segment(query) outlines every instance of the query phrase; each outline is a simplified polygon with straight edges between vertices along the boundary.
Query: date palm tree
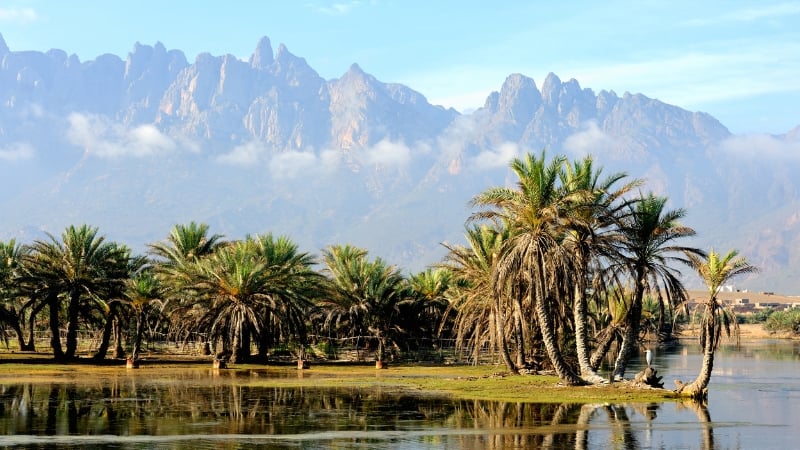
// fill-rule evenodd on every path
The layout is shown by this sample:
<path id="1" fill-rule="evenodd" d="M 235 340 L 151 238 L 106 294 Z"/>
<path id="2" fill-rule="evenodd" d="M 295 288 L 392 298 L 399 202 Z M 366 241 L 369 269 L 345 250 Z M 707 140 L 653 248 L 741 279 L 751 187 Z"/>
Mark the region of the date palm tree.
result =
<path id="1" fill-rule="evenodd" d="M 19 278 L 23 269 L 21 265 L 24 256 L 27 251 L 26 247 L 12 239 L 7 242 L 0 241 L 0 326 L 0 336 L 8 345 L 8 336 L 6 332 L 6 326 L 11 328 L 16 335 L 20 350 L 33 350 L 32 346 L 25 342 L 22 328 L 23 322 L 21 315 L 21 298 L 23 294 L 19 285 Z"/>
<path id="2" fill-rule="evenodd" d="M 457 280 L 452 286 L 448 295 L 451 299 L 449 309 L 456 312 L 453 329 L 458 347 L 471 346 L 476 352 L 486 344 L 494 343 L 509 371 L 515 374 L 519 373 L 519 369 L 510 356 L 507 332 L 506 319 L 510 304 L 503 290 L 495 289 L 494 271 L 496 262 L 503 248 L 503 243 L 508 236 L 507 229 L 498 230 L 485 224 L 475 224 L 467 228 L 465 235 L 467 246 L 444 244 L 449 251 L 443 265 L 451 270 Z"/>
<path id="3" fill-rule="evenodd" d="M 629 306 L 625 322 L 625 330 L 619 354 L 615 362 L 614 377 L 620 379 L 624 376 L 625 369 L 638 344 L 644 294 L 649 293 L 660 300 L 677 304 L 685 300 L 687 295 L 674 263 L 689 264 L 688 255 L 703 255 L 702 251 L 692 247 L 677 245 L 677 241 L 696 235 L 695 231 L 679 222 L 686 214 L 684 209 L 666 210 L 667 198 L 650 193 L 631 204 L 628 212 L 623 218 L 620 225 L 621 243 L 621 251 L 624 255 L 615 268 L 630 275 L 633 286 L 633 297 Z"/>
<path id="4" fill-rule="evenodd" d="M 588 327 L 587 300 L 590 279 L 595 278 L 600 284 L 595 283 L 593 291 L 597 294 L 603 291 L 602 277 L 596 275 L 602 273 L 601 266 L 604 260 L 618 258 L 615 244 L 620 239 L 617 226 L 626 203 L 623 197 L 635 187 L 641 184 L 640 180 L 633 180 L 618 188 L 614 187 L 627 176 L 624 172 L 615 173 L 601 180 L 602 168 L 595 168 L 592 157 L 588 156 L 582 159 L 566 165 L 562 175 L 562 183 L 573 199 L 566 215 L 566 221 L 564 245 L 570 254 L 575 268 L 573 308 L 575 331 L 576 352 L 581 376 L 588 381 L 596 382 L 603 381 L 592 367 L 590 360 L 590 351 Z"/>
<path id="5" fill-rule="evenodd" d="M 136 320 L 136 327 L 133 342 L 131 357 L 132 361 L 138 361 L 145 327 L 149 314 L 151 308 L 157 305 L 163 306 L 163 290 L 160 281 L 155 275 L 152 267 L 144 267 L 127 280 L 126 286 L 125 297 L 127 301 L 134 313 Z"/>
<path id="6" fill-rule="evenodd" d="M 296 252 L 296 246 L 285 238 L 273 239 L 271 235 L 250 238 L 218 248 L 211 254 L 189 265 L 183 286 L 196 297 L 197 303 L 184 306 L 181 312 L 188 319 L 185 326 L 207 333 L 213 342 L 221 341 L 224 354 L 230 354 L 231 362 L 235 363 L 249 357 L 251 337 L 260 338 L 263 333 L 271 332 L 278 336 L 289 337 L 303 334 L 305 312 L 311 304 L 311 296 L 315 289 L 312 283 L 316 278 L 309 267 L 313 261 L 308 255 Z"/>
<path id="7" fill-rule="evenodd" d="M 707 387 L 709 383 L 713 367 L 715 351 L 719 346 L 722 330 L 730 337 L 731 329 L 738 332 L 738 327 L 735 315 L 719 301 L 717 297 L 723 285 L 736 276 L 757 272 L 759 270 L 747 262 L 746 258 L 740 256 L 736 250 L 731 250 L 722 256 L 712 249 L 705 257 L 694 254 L 687 255 L 691 265 L 707 286 L 708 299 L 701 306 L 700 344 L 703 350 L 703 361 L 699 375 L 694 381 L 688 384 L 677 382 L 678 386 L 677 392 L 683 396 L 699 399 L 707 398 Z"/>
<path id="8" fill-rule="evenodd" d="M 389 265 L 380 258 L 369 260 L 365 250 L 349 246 L 333 245 L 323 251 L 323 260 L 325 271 L 329 276 L 330 287 L 327 293 L 328 298 L 321 301 L 319 306 L 330 307 L 332 312 L 326 322 L 334 323 L 337 317 L 346 317 L 352 329 L 360 333 L 366 331 L 377 344 L 376 360 L 382 362 L 386 346 L 396 343 L 394 338 L 398 330 L 399 304 L 410 296 L 410 291 L 406 280 L 395 266 Z"/>
<path id="9" fill-rule="evenodd" d="M 543 151 L 540 157 L 529 154 L 521 159 L 515 157 L 510 166 L 518 179 L 516 188 L 497 187 L 488 189 L 474 198 L 471 204 L 485 209 L 472 215 L 473 220 L 486 219 L 505 224 L 509 229 L 509 236 L 500 255 L 495 273 L 497 289 L 525 287 L 527 300 L 533 307 L 547 354 L 559 378 L 567 385 L 581 385 L 585 383 L 566 362 L 558 342 L 555 321 L 556 311 L 569 301 L 563 287 L 566 280 L 570 279 L 574 269 L 568 253 L 562 245 L 564 234 L 564 214 L 570 202 L 574 201 L 566 190 L 561 188 L 558 181 L 567 158 L 561 156 L 555 157 L 548 164 Z M 520 300 L 520 295 L 514 295 L 515 302 Z"/>
<path id="10" fill-rule="evenodd" d="M 106 299 L 124 282 L 125 274 L 119 268 L 127 265 L 129 250 L 124 246 L 106 242 L 104 237 L 98 235 L 98 228 L 83 225 L 79 227 L 69 226 L 62 234 L 60 240 L 49 233 L 47 240 L 36 240 L 31 247 L 31 252 L 25 260 L 27 268 L 27 281 L 36 286 L 40 297 L 46 301 L 50 310 L 51 345 L 56 358 L 71 359 L 75 357 L 78 343 L 77 335 L 82 309 L 87 302 L 92 302 L 97 299 Z M 60 324 L 59 313 L 62 299 L 66 303 L 67 321 L 66 348 L 62 354 L 60 340 Z"/>
<path id="11" fill-rule="evenodd" d="M 172 319 L 172 326 L 177 334 L 183 334 L 183 338 L 188 338 L 198 331 L 190 326 L 191 322 L 186 312 L 198 313 L 197 308 L 193 308 L 195 301 L 187 286 L 191 285 L 190 273 L 193 266 L 200 260 L 210 255 L 217 249 L 227 244 L 221 234 L 210 234 L 208 224 L 192 222 L 185 224 L 175 224 L 166 239 L 149 245 L 149 252 L 154 258 L 154 273 L 158 277 L 162 290 L 164 304 L 162 308 Z"/>

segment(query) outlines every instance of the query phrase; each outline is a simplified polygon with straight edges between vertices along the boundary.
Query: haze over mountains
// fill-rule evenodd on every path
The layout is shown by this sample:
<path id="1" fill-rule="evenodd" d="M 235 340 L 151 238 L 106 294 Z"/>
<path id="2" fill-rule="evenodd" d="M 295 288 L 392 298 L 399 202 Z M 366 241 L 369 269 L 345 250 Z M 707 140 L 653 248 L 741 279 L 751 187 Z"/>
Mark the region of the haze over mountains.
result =
<path id="1" fill-rule="evenodd" d="M 264 232 L 290 235 L 304 250 L 316 253 L 330 243 L 353 243 L 408 270 L 419 270 L 442 258 L 442 241 L 461 241 L 470 198 L 488 186 L 514 182 L 506 166 L 510 158 L 529 151 L 578 157 L 590 152 L 607 173 L 621 170 L 648 181 L 643 189 L 670 196 L 672 207 L 687 207 L 686 223 L 699 231 L 693 245 L 721 250 L 737 248 L 764 271 L 755 278 L 740 281 L 740 288 L 800 294 L 800 206 L 797 174 L 800 168 L 800 126 L 780 136 L 759 135 L 737 136 L 708 114 L 688 111 L 639 94 L 594 91 L 551 74 L 539 84 L 522 74 L 511 74 L 477 111 L 468 115 L 428 103 L 423 94 L 400 84 L 380 82 L 355 64 L 338 79 L 323 80 L 305 60 L 290 53 L 283 44 L 274 51 L 268 38 L 262 38 L 247 62 L 230 55 L 201 54 L 191 63 L 180 50 L 136 44 L 125 60 L 109 54 L 84 63 L 62 51 L 11 51 L 0 36 L 0 205 L 0 238 L 32 241 L 45 231 L 58 235 L 66 225 L 85 223 L 99 226 L 101 233 L 143 251 L 146 244 L 165 238 L 172 224 L 200 220 L 231 239 Z"/>

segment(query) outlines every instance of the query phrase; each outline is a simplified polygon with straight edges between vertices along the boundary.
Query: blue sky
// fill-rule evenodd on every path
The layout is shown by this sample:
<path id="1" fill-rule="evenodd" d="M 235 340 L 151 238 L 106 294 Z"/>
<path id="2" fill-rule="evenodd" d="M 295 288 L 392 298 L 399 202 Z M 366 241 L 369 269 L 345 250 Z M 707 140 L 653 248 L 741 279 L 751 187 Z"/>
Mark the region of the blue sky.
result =
<path id="1" fill-rule="evenodd" d="M 283 42 L 293 54 L 303 57 L 326 79 L 338 78 L 355 62 L 381 81 L 403 83 L 423 93 L 431 102 L 464 110 L 481 106 L 490 92 L 499 88 L 510 73 L 530 75 L 540 87 L 547 73 L 554 72 L 564 81 L 574 77 L 584 87 L 642 94 L 691 110 L 707 111 L 736 133 L 784 133 L 800 123 L 800 1 L 605 1 L 539 2 L 524 1 L 308 0 L 285 1 L 89 0 L 0 0 L 0 32 L 12 51 L 58 48 L 78 55 L 83 62 L 106 52 L 125 58 L 136 42 L 151 45 L 160 40 L 168 49 L 182 49 L 191 62 L 201 51 L 217 55 L 229 53 L 247 60 L 262 36 L 270 37 L 274 49 Z"/>

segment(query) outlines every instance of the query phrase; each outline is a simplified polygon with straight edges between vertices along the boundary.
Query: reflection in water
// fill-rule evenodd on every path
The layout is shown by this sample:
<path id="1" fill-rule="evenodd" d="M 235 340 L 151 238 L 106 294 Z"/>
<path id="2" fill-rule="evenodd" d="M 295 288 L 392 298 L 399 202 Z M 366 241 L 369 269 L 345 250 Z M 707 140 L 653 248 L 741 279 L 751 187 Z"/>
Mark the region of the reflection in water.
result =
<path id="1" fill-rule="evenodd" d="M 232 373 L 226 381 L 213 374 L 175 379 L 180 381 L 149 380 L 145 377 L 120 377 L 95 385 L 68 383 L 0 385 L 0 446 L 15 445 L 54 447 L 84 446 L 116 448 L 160 447 L 165 448 L 244 448 L 259 447 L 348 448 L 355 446 L 366 448 L 485 448 L 489 449 L 530 448 L 562 449 L 619 448 L 630 449 L 668 445 L 651 442 L 651 423 L 657 421 L 658 404 L 618 405 L 544 404 L 454 400 L 426 396 L 420 397 L 374 388 L 348 388 L 334 389 L 261 387 L 231 382 Z M 704 448 L 713 448 L 713 435 L 707 409 L 702 405 L 680 407 L 701 419 Z"/>

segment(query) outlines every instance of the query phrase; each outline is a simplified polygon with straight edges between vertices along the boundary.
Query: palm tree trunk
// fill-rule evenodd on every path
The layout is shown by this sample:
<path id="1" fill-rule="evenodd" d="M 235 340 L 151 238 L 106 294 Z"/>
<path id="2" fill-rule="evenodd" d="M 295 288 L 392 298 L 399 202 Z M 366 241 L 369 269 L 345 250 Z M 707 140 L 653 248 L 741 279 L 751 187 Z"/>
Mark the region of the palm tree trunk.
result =
<path id="1" fill-rule="evenodd" d="M 538 280 L 536 286 L 537 298 L 531 298 L 535 308 L 540 329 L 547 353 L 556 372 L 563 383 L 572 386 L 585 385 L 584 381 L 574 373 L 564 360 L 557 343 L 557 338 L 554 330 L 554 326 L 548 310 L 549 297 L 545 296 L 543 292 L 544 282 L 544 275 L 540 269 L 536 278 L 531 274 L 531 280 Z M 533 296 L 534 289 L 531 287 L 529 295 Z M 542 263 L 541 267 L 545 267 Z"/>
<path id="2" fill-rule="evenodd" d="M 627 364 L 630 360 L 638 343 L 639 331 L 639 324 L 641 320 L 641 305 L 633 304 L 629 312 L 627 323 L 619 353 L 615 362 L 614 373 L 615 379 L 623 379 Z"/>
<path id="3" fill-rule="evenodd" d="M 517 375 L 519 372 L 518 368 L 511 359 L 504 331 L 504 321 L 501 309 L 501 303 L 498 297 L 496 297 L 495 307 L 496 311 L 495 314 L 491 314 L 490 320 L 492 320 L 497 343 L 501 356 L 509 371 Z"/>
<path id="4" fill-rule="evenodd" d="M 108 314 L 104 325 L 100 344 L 97 351 L 92 359 L 102 361 L 106 357 L 110 344 L 114 321 L 114 316 L 113 311 L 114 310 L 110 309 Z"/>
<path id="5" fill-rule="evenodd" d="M 134 361 L 138 360 L 139 354 L 141 350 L 141 344 L 142 336 L 144 331 L 145 315 L 145 309 L 143 306 L 138 315 L 135 335 L 133 344 L 132 355 L 131 357 Z"/>
<path id="6" fill-rule="evenodd" d="M 525 358 L 526 352 L 525 347 L 525 327 L 522 312 L 522 304 L 517 295 L 514 303 L 514 315 L 515 329 L 517 344 L 517 367 L 525 367 Z"/>
<path id="7" fill-rule="evenodd" d="M 72 359 L 75 357 L 77 350 L 77 335 L 79 312 L 79 304 L 80 294 L 76 289 L 72 289 L 69 294 L 69 302 L 67 310 L 67 318 L 68 322 L 67 327 L 66 344 L 65 359 Z"/>
<path id="8" fill-rule="evenodd" d="M 120 359 L 125 357 L 125 352 L 123 346 L 122 326 L 118 316 L 116 316 L 114 322 L 113 331 L 115 344 L 114 355 L 114 359 Z"/>
<path id="9" fill-rule="evenodd" d="M 592 365 L 590 359 L 590 347 L 587 328 L 587 309 L 585 279 L 583 272 L 579 271 L 579 278 L 575 285 L 573 312 L 575 325 L 575 330 L 576 350 L 581 378 L 591 382 L 598 382 L 603 380 L 598 375 Z"/>
<path id="10" fill-rule="evenodd" d="M 59 307 L 57 294 L 50 294 L 47 301 L 49 309 L 49 322 L 51 334 L 51 341 L 50 343 L 56 360 L 63 360 L 65 357 L 61 344 L 60 333 Z"/>
<path id="11" fill-rule="evenodd" d="M 713 367 L 715 350 L 714 345 L 714 341 L 716 329 L 715 317 L 707 317 L 704 331 L 705 337 L 703 359 L 701 369 L 699 375 L 692 383 L 686 384 L 676 381 L 678 385 L 677 392 L 682 396 L 698 400 L 707 399 L 707 387 L 710 380 Z M 712 310 L 707 307 L 707 311 Z"/>
<path id="12" fill-rule="evenodd" d="M 606 329 L 603 337 L 598 346 L 592 354 L 590 361 L 591 368 L 596 372 L 599 368 L 603 360 L 606 356 L 611 347 L 618 337 L 616 328 L 611 326 Z"/>
<path id="13" fill-rule="evenodd" d="M 642 300 L 644 293 L 644 288 L 643 284 L 644 276 L 640 270 L 637 277 L 636 290 L 632 303 L 626 318 L 626 328 L 620 350 L 617 358 L 615 362 L 614 375 L 614 379 L 623 379 L 627 364 L 630 360 L 638 343 L 640 326 L 642 311 Z"/>

